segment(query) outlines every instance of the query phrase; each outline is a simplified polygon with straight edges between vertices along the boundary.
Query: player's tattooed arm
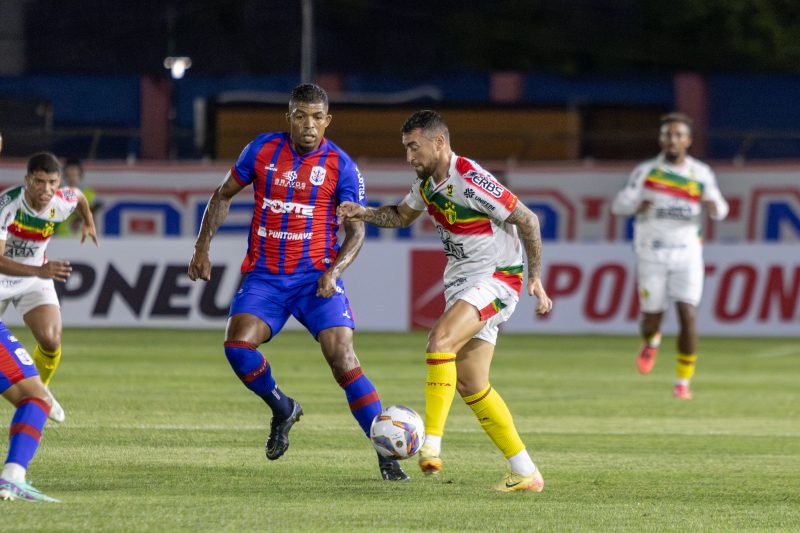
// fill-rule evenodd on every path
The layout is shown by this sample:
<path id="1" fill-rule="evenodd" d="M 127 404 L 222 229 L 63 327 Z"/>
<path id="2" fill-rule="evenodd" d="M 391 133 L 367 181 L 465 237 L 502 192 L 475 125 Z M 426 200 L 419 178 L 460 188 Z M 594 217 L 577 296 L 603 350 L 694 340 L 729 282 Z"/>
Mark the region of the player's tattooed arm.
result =
<path id="1" fill-rule="evenodd" d="M 528 271 L 527 292 L 538 300 L 536 308 L 537 314 L 543 315 L 549 313 L 553 306 L 552 300 L 547 295 L 542 283 L 541 276 L 542 266 L 541 262 L 542 254 L 542 246 L 540 228 L 538 217 L 529 209 L 519 202 L 506 221 L 515 224 L 527 255 Z"/>
<path id="2" fill-rule="evenodd" d="M 195 250 L 189 265 L 189 276 L 191 280 L 201 279 L 206 280 L 210 279 L 211 266 L 208 254 L 212 238 L 227 217 L 233 197 L 244 188 L 228 173 L 222 183 L 214 192 L 209 200 L 203 216 L 199 233 L 195 243 Z"/>
<path id="3" fill-rule="evenodd" d="M 422 211 L 416 211 L 404 203 L 377 207 L 365 207 L 352 202 L 343 202 L 338 208 L 337 213 L 341 220 L 359 220 L 364 221 L 379 227 L 390 228 L 408 227 L 419 215 Z"/>
<path id="4" fill-rule="evenodd" d="M 343 222 L 345 233 L 345 237 L 341 245 L 336 259 L 329 269 L 319 278 L 316 295 L 322 297 L 328 298 L 334 295 L 336 291 L 336 283 L 342 274 L 353 262 L 356 258 L 363 244 L 365 236 L 365 230 L 363 221 L 348 219 Z"/>
<path id="5" fill-rule="evenodd" d="M 538 217 L 528 208 L 523 204 L 518 202 L 511 214 L 506 221 L 517 226 L 518 232 L 526 252 L 528 265 L 528 278 L 541 278 L 541 264 L 542 246 L 540 228 Z"/>

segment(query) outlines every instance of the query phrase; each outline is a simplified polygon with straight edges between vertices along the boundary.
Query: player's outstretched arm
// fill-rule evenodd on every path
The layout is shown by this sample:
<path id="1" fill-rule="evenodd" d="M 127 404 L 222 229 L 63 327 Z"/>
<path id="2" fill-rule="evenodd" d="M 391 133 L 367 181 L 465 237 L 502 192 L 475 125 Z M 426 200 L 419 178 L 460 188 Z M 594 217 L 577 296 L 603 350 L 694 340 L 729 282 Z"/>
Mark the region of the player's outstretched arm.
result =
<path id="1" fill-rule="evenodd" d="M 81 229 L 81 237 L 80 242 L 82 245 L 89 236 L 96 246 L 98 245 L 98 239 L 92 209 L 85 195 L 79 190 L 75 189 L 78 199 L 77 210 L 82 220 Z"/>
<path id="2" fill-rule="evenodd" d="M 232 176 L 230 170 L 223 181 L 211 196 L 204 212 L 199 233 L 195 243 L 195 249 L 188 268 L 188 274 L 191 280 L 202 279 L 206 281 L 210 279 L 211 267 L 209 252 L 211 240 L 227 217 L 233 197 L 244 188 Z"/>
<path id="3" fill-rule="evenodd" d="M 344 202 L 337 208 L 337 214 L 342 221 L 349 219 L 364 221 L 379 227 L 390 228 L 408 227 L 419 216 L 422 211 L 416 211 L 404 203 L 392 206 L 366 207 L 360 205 L 352 202 Z"/>
<path id="4" fill-rule="evenodd" d="M 328 298 L 334 295 L 336 291 L 336 282 L 342 274 L 353 262 L 362 248 L 365 236 L 365 230 L 363 221 L 349 220 L 345 220 L 343 223 L 345 230 L 345 237 L 340 247 L 336 260 L 331 266 L 320 278 L 318 282 L 317 296 Z"/>
<path id="5" fill-rule="evenodd" d="M 516 226 L 527 256 L 528 272 L 527 290 L 529 295 L 536 297 L 538 301 L 537 308 L 537 314 L 544 315 L 552 309 L 552 302 L 543 287 L 541 280 L 541 262 L 542 246 L 539 221 L 536 215 L 522 203 L 518 203 L 506 221 Z"/>

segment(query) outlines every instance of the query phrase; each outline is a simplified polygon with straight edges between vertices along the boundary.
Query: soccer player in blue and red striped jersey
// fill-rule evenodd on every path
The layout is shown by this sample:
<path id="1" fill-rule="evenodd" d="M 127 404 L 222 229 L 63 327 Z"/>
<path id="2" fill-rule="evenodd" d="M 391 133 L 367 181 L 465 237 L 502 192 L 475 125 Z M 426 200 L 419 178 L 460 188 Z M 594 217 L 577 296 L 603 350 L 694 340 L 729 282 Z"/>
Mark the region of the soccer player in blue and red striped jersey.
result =
<path id="1" fill-rule="evenodd" d="M 288 432 L 303 414 L 299 403 L 285 394 L 277 385 L 272 368 L 257 348 L 279 333 L 290 315 L 302 323 L 318 342 L 336 380 L 343 389 L 351 411 L 364 433 L 368 434 L 372 420 L 382 409 L 377 391 L 362 370 L 353 348 L 353 315 L 340 276 L 356 257 L 364 241 L 364 222 L 345 222 L 345 237 L 340 245 L 337 239 L 339 225 L 335 211 L 341 202 L 348 201 L 364 205 L 364 182 L 355 164 L 345 152 L 323 136 L 332 118 L 328 111 L 328 99 L 324 89 L 312 84 L 302 84 L 293 90 L 286 116 L 290 131 L 261 134 L 247 145 L 221 184 L 213 193 L 206 208 L 189 268 L 189 278 L 209 280 L 211 273 L 209 254 L 210 242 L 225 219 L 233 197 L 247 187 L 252 186 L 255 204 L 242 271 L 247 277 L 231 303 L 224 347 L 228 361 L 244 385 L 265 401 L 272 411 L 270 433 L 266 445 L 267 458 L 274 461 L 284 454 L 289 445 Z M 395 460 L 379 457 L 379 466 L 383 480 L 409 479 Z"/>
<path id="2" fill-rule="evenodd" d="M 9 446 L 6 461 L 0 474 L 0 500 L 18 500 L 49 502 L 58 502 L 58 500 L 45 495 L 25 481 L 29 464 L 38 448 L 42 432 L 51 408 L 51 399 L 40 378 L 32 357 L 4 325 L 0 321 L 0 394 L 15 406 L 16 410 L 11 422 L 9 434 Z M 63 263 L 51 267 L 61 268 Z"/>

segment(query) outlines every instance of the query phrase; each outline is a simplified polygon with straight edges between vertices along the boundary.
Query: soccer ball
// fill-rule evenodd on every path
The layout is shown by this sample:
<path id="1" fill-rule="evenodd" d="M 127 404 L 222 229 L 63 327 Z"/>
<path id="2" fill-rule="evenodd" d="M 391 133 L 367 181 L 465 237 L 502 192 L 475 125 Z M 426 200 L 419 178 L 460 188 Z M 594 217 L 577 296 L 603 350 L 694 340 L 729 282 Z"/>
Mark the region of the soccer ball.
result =
<path id="1" fill-rule="evenodd" d="M 402 405 L 396 405 L 387 408 L 375 417 L 370 427 L 370 439 L 380 455 L 397 459 L 405 459 L 411 457 L 419 450 L 425 439 L 425 433 L 423 420 L 414 410 Z"/>

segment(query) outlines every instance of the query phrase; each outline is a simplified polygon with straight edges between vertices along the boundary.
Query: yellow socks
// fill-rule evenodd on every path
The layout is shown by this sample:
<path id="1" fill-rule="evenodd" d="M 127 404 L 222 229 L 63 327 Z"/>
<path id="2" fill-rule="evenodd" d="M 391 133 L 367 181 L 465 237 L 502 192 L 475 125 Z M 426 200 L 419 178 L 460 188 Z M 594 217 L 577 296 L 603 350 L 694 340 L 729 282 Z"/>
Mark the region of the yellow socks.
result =
<path id="1" fill-rule="evenodd" d="M 453 399 L 456 388 L 457 373 L 455 364 L 456 354 L 443 352 L 426 353 L 427 374 L 425 390 L 426 407 L 425 428 L 427 435 L 442 436 L 444 432 L 444 427 Z"/>
<path id="2" fill-rule="evenodd" d="M 500 395 L 489 384 L 485 389 L 477 393 L 463 398 L 465 402 L 474 412 L 484 430 L 495 444 L 503 453 L 505 458 L 508 459 L 523 451 L 525 447 L 515 427 L 510 411 Z"/>
<path id="3" fill-rule="evenodd" d="M 59 364 L 61 356 L 61 348 L 60 344 L 54 352 L 46 352 L 37 343 L 33 356 L 34 361 L 42 381 L 46 385 L 48 385 Z"/>
<path id="4" fill-rule="evenodd" d="M 677 355 L 676 374 L 676 380 L 680 380 L 686 383 L 691 379 L 695 371 L 695 366 L 697 358 L 697 355 L 693 354 L 684 354 L 680 353 Z"/>

